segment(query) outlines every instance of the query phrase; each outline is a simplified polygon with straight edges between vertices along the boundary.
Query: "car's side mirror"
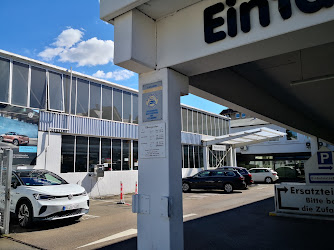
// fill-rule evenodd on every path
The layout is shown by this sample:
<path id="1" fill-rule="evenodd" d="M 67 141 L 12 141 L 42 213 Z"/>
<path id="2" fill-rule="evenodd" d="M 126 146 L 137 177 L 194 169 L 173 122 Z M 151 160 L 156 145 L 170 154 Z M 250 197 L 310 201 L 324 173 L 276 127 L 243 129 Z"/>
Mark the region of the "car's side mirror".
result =
<path id="1" fill-rule="evenodd" d="M 15 189 L 20 185 L 19 183 L 15 181 L 16 182 L 12 182 L 11 185 L 11 187 Z"/>

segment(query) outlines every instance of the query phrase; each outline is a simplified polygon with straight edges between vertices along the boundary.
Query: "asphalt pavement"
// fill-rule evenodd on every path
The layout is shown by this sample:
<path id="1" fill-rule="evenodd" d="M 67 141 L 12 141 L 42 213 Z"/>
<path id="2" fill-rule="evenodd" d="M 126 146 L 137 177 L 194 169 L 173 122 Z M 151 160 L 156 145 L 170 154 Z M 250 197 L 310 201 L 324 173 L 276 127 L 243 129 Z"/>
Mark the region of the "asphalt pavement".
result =
<path id="1" fill-rule="evenodd" d="M 0 249 L 3 250 L 29 250 L 34 249 L 34 250 L 39 249 L 41 249 L 34 246 L 30 245 L 20 241 L 15 240 L 9 237 L 4 236 L 0 236 Z"/>
<path id="2" fill-rule="evenodd" d="M 318 249 L 334 249 L 332 238 L 333 236 L 334 221 L 328 221 L 294 218 L 269 216 L 269 212 L 274 211 L 274 198 L 269 198 L 264 200 L 219 213 L 184 222 L 184 249 L 187 250 L 246 249 L 280 249 L 278 250 L 295 249 L 311 250 Z M 137 238 L 131 238 L 131 239 L 101 248 L 100 249 L 107 250 L 136 249 L 137 245 Z"/>
<path id="3" fill-rule="evenodd" d="M 270 212 L 274 211 L 274 198 L 273 197 L 255 202 L 190 220 L 187 220 L 184 224 L 184 249 L 194 250 L 235 249 L 301 249 L 305 250 L 312 249 L 334 249 L 332 241 L 334 222 L 330 221 L 269 216 Z M 14 241 L 10 238 L 0 238 L 0 249 L 10 250 L 15 249 L 41 249 L 32 245 L 24 244 L 24 242 Z M 124 249 L 128 250 L 137 249 L 137 238 L 135 237 L 117 243 L 106 245 L 103 247 L 93 249 L 113 250 Z M 235 198 L 239 197 L 240 194 L 236 194 Z M 217 198 L 221 196 L 213 196 Z"/>

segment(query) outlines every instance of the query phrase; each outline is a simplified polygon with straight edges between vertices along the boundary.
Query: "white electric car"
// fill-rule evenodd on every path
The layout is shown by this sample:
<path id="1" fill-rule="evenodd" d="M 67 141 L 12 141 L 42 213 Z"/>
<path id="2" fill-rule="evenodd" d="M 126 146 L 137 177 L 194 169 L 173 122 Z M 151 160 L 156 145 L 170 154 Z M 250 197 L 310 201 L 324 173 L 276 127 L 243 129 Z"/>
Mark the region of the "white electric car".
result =
<path id="1" fill-rule="evenodd" d="M 69 219 L 76 220 L 89 211 L 89 198 L 84 188 L 76 184 L 70 184 L 60 177 L 50 171 L 34 169 L 22 169 L 13 171 L 11 186 L 11 201 L 10 210 L 17 217 L 19 225 L 22 227 L 29 227 L 34 221 L 41 220 L 50 221 L 48 220 Z"/>

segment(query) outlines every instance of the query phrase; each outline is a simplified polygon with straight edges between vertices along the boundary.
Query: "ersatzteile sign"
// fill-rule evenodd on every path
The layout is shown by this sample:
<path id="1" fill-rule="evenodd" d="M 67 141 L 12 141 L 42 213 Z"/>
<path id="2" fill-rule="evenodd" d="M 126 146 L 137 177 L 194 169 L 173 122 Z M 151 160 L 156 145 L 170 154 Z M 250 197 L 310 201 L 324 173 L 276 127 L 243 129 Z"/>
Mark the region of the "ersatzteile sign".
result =
<path id="1" fill-rule="evenodd" d="M 148 122 L 162 120 L 162 107 L 163 109 L 162 100 L 163 96 L 162 92 L 163 86 L 162 88 L 162 83 L 160 80 L 159 82 L 151 83 L 143 85 L 142 96 L 143 96 L 142 101 L 142 112 L 143 122 Z"/>
<path id="2" fill-rule="evenodd" d="M 276 212 L 293 213 L 300 214 L 315 215 L 319 215 L 334 216 L 334 186 L 313 185 L 309 185 L 297 183 L 284 183 L 275 185 L 275 202 Z"/>
<path id="3" fill-rule="evenodd" d="M 166 157 L 166 126 L 165 122 L 159 122 L 161 123 L 156 123 L 141 125 L 139 127 L 139 152 L 140 158 L 161 158 Z"/>

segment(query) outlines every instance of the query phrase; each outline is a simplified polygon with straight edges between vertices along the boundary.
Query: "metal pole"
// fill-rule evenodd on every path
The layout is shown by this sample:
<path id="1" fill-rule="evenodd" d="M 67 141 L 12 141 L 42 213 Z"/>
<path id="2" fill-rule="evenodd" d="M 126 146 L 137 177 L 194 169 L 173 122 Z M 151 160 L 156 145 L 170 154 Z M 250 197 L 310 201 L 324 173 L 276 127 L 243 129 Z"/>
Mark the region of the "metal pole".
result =
<path id="1" fill-rule="evenodd" d="M 10 213 L 10 195 L 11 183 L 12 171 L 13 151 L 12 149 L 5 149 L 4 152 L 7 159 L 6 163 L 7 171 L 7 178 L 5 190 L 5 201 L 4 220 L 4 233 L 7 234 L 9 233 L 9 229 Z"/>

